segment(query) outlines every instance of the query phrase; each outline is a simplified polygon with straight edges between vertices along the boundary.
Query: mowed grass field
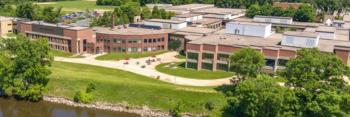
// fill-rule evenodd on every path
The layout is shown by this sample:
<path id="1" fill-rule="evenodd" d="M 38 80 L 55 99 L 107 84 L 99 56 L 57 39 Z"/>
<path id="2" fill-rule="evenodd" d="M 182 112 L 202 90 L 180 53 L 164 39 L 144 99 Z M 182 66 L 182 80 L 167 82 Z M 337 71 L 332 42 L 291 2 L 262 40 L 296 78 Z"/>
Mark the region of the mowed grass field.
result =
<path id="1" fill-rule="evenodd" d="M 157 66 L 156 65 L 156 70 L 160 72 L 172 75 L 189 78 L 198 79 L 215 79 L 226 78 L 230 77 L 234 75 L 234 73 L 222 71 L 217 71 L 201 70 L 197 70 L 189 68 L 187 70 L 185 67 L 185 63 L 183 62 L 179 62 L 177 63 L 164 63 Z"/>
<path id="2" fill-rule="evenodd" d="M 85 89 L 88 83 L 92 82 L 96 84 L 96 97 L 95 101 L 113 103 L 127 103 L 134 106 L 142 106 L 146 105 L 153 109 L 160 109 L 164 111 L 169 111 L 177 102 L 182 101 L 184 105 L 183 107 L 184 111 L 197 114 L 204 113 L 214 116 L 220 116 L 221 110 L 226 104 L 224 95 L 214 90 L 214 87 L 195 87 L 175 85 L 149 78 L 129 72 L 119 70 L 88 65 L 70 63 L 60 62 L 54 62 L 51 68 L 52 72 L 50 76 L 50 81 L 48 85 L 48 89 L 45 93 L 45 95 L 54 96 L 63 96 L 72 99 L 75 92 Z M 204 108 L 207 102 L 213 102 L 215 106 L 214 110 L 210 111 Z"/>
<path id="3" fill-rule="evenodd" d="M 113 6 L 100 6 L 96 5 L 96 1 L 92 0 L 74 0 L 70 1 L 66 1 L 48 2 L 43 2 L 35 3 L 41 6 L 47 6 L 60 7 L 64 8 L 62 10 L 66 12 L 70 12 L 85 11 L 87 9 L 93 10 L 106 11 L 113 11 L 115 7 Z"/>
<path id="4" fill-rule="evenodd" d="M 155 52 L 151 52 L 135 53 L 110 53 L 100 56 L 96 57 L 96 60 L 122 60 L 128 58 L 137 58 L 150 57 L 165 53 L 168 51 L 153 51 Z"/>

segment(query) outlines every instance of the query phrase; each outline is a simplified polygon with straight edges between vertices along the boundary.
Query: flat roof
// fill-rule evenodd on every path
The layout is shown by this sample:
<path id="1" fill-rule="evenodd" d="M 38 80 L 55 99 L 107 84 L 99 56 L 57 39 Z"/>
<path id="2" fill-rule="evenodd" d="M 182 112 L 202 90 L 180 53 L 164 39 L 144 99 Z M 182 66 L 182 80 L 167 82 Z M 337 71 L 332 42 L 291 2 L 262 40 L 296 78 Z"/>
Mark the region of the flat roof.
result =
<path id="1" fill-rule="evenodd" d="M 192 33 L 207 34 L 216 32 L 218 29 L 205 28 L 197 27 L 185 27 L 187 28 L 183 28 L 176 31 L 175 33 L 178 32 L 183 32 Z"/>
<path id="2" fill-rule="evenodd" d="M 142 28 L 130 27 L 125 28 L 122 26 L 117 26 L 113 29 L 104 27 L 94 27 L 93 30 L 97 33 L 110 34 L 127 35 L 138 35 L 155 34 L 161 34 L 173 32 L 175 30 L 167 29 L 159 29 L 161 30 L 151 29 Z"/>
<path id="3" fill-rule="evenodd" d="M 192 44 L 199 44 L 220 45 L 224 45 L 233 46 L 244 47 L 265 48 L 277 48 L 285 50 L 295 50 L 300 49 L 300 47 L 296 47 L 290 46 L 280 45 L 283 35 L 281 34 L 273 34 L 270 36 L 266 38 L 249 36 L 238 35 L 228 34 L 214 34 L 207 36 L 199 38 L 201 39 L 196 39 L 187 43 Z M 350 47 L 350 41 L 331 40 L 325 39 L 320 39 L 317 47 L 322 51 L 325 52 L 333 52 L 333 51 L 336 46 L 341 46 Z"/>
<path id="4" fill-rule="evenodd" d="M 186 21 L 173 20 L 159 19 L 148 19 L 150 20 L 145 20 L 149 22 L 154 22 L 167 23 L 178 24 L 182 23 L 186 23 Z"/>
<path id="5" fill-rule="evenodd" d="M 335 33 L 336 32 L 336 28 L 334 27 L 323 26 L 319 26 L 316 30 L 316 32 L 322 32 Z"/>
<path id="6" fill-rule="evenodd" d="M 201 16 L 201 14 L 195 14 L 190 13 L 186 14 L 182 14 L 174 16 L 175 17 L 184 18 L 188 18 L 192 17 Z"/>
<path id="7" fill-rule="evenodd" d="M 267 16 L 257 15 L 253 17 L 256 18 L 269 18 L 282 19 L 289 19 L 289 20 L 293 18 L 289 17 L 285 17 L 273 16 Z"/>
<path id="8" fill-rule="evenodd" d="M 243 14 L 245 13 L 245 9 L 240 9 L 224 8 L 219 8 L 213 7 L 215 8 L 210 8 L 204 9 L 193 11 L 194 13 L 209 14 L 235 14 L 233 15 Z"/>
<path id="9" fill-rule="evenodd" d="M 56 27 L 65 29 L 74 30 L 82 30 L 90 28 L 88 27 L 75 26 L 71 26 L 59 24 L 54 24 L 41 21 L 28 21 L 30 22 L 25 22 L 23 23 L 30 24 L 34 24 L 43 26 Z"/>
<path id="10" fill-rule="evenodd" d="M 0 21 L 7 21 L 15 19 L 16 18 L 10 17 L 8 17 L 0 16 Z"/>
<path id="11" fill-rule="evenodd" d="M 348 22 L 350 22 L 350 15 L 344 15 L 343 17 L 343 21 Z"/>
<path id="12" fill-rule="evenodd" d="M 173 10 L 193 10 L 207 8 L 214 7 L 214 5 L 212 4 L 184 4 L 186 5 L 182 5 L 174 6 L 166 8 L 166 9 Z"/>
<path id="13" fill-rule="evenodd" d="M 227 23 L 237 24 L 250 25 L 264 26 L 267 26 L 272 24 L 264 23 L 248 22 L 238 22 L 232 21 Z"/>
<path id="14" fill-rule="evenodd" d="M 219 22 L 222 22 L 222 20 L 213 18 L 204 18 L 202 19 L 193 21 L 192 24 L 198 24 L 205 25 Z"/>
<path id="15" fill-rule="evenodd" d="M 308 37 L 317 38 L 318 36 L 318 34 L 316 33 L 304 31 L 304 32 L 291 31 L 287 31 L 282 34 L 290 36 L 303 37 Z"/>

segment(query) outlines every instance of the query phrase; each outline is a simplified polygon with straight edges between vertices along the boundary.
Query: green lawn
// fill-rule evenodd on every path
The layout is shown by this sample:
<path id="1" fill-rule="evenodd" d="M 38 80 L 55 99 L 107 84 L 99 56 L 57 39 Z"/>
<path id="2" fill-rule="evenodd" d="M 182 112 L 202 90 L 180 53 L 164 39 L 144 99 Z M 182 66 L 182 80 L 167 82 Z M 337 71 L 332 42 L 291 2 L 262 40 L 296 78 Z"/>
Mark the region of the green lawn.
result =
<path id="1" fill-rule="evenodd" d="M 48 6 L 59 7 L 63 7 L 63 11 L 69 12 L 84 11 L 87 9 L 100 10 L 107 11 L 111 11 L 116 7 L 112 6 L 98 6 L 95 1 L 83 0 L 78 0 L 74 1 L 65 1 L 49 2 L 45 2 L 35 3 L 41 6 Z"/>
<path id="2" fill-rule="evenodd" d="M 63 96 L 71 99 L 76 91 L 80 90 L 84 90 L 88 83 L 92 82 L 96 84 L 96 97 L 95 101 L 114 103 L 127 103 L 134 106 L 142 106 L 146 105 L 154 109 L 159 109 L 166 111 L 173 107 L 174 103 L 182 99 L 184 106 L 184 111 L 198 114 L 201 113 L 206 113 L 212 116 L 220 116 L 221 110 L 226 104 L 224 95 L 215 91 L 213 87 L 194 87 L 174 85 L 129 72 L 119 70 L 88 65 L 59 62 L 54 62 L 51 68 L 52 72 L 50 76 L 50 81 L 48 85 L 48 89 L 45 93 L 45 95 L 54 96 Z M 215 109 L 211 111 L 204 108 L 206 102 L 215 102 Z"/>
<path id="3" fill-rule="evenodd" d="M 184 77 L 188 78 L 199 79 L 213 79 L 226 78 L 234 75 L 232 74 L 234 73 L 222 71 L 215 71 L 215 72 L 207 70 L 200 70 L 200 71 L 193 69 L 187 68 L 189 69 L 184 68 L 184 63 L 182 62 L 180 63 L 173 63 L 175 64 L 169 63 L 164 63 L 157 66 L 156 65 L 156 70 L 167 74 Z"/>
<path id="4" fill-rule="evenodd" d="M 84 58 L 84 56 L 78 55 L 74 55 L 74 54 L 62 51 L 51 49 L 51 53 L 53 56 L 60 57 L 75 58 Z"/>
<path id="5" fill-rule="evenodd" d="M 180 55 L 176 55 L 175 58 L 182 59 L 186 59 L 186 56 L 182 55 L 178 54 Z"/>
<path id="6" fill-rule="evenodd" d="M 57 50 L 51 49 L 51 53 L 53 56 L 62 57 L 70 57 L 74 55 L 71 53 L 66 52 Z"/>
<path id="7" fill-rule="evenodd" d="M 110 53 L 100 56 L 96 57 L 97 60 L 120 60 L 128 58 L 137 58 L 150 57 L 154 55 L 157 55 L 162 54 L 168 52 L 166 51 L 154 51 L 156 52 L 151 52 L 135 53 Z"/>

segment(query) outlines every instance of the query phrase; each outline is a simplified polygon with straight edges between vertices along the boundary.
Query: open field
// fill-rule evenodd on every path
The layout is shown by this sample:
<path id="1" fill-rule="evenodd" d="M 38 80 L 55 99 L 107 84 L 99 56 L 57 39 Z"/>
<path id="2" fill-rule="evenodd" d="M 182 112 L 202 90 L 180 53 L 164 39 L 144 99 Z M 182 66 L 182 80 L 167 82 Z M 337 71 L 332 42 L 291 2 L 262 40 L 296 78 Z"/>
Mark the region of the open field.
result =
<path id="1" fill-rule="evenodd" d="M 91 0 L 79 0 L 75 1 L 67 1 L 49 2 L 45 2 L 35 3 L 41 6 L 48 6 L 59 7 L 63 7 L 62 11 L 68 12 L 85 11 L 87 9 L 97 10 L 102 11 L 110 11 L 114 10 L 114 6 L 97 6 L 95 1 Z"/>
<path id="2" fill-rule="evenodd" d="M 200 71 L 193 69 L 188 69 L 184 68 L 184 64 L 186 64 L 182 62 L 180 63 L 164 63 L 157 66 L 156 65 L 156 69 L 157 71 L 172 75 L 188 78 L 199 79 L 212 79 L 227 78 L 233 76 L 234 74 L 229 72 L 219 71 L 215 71 L 215 72 L 207 70 L 200 70 Z"/>
<path id="3" fill-rule="evenodd" d="M 110 53 L 100 56 L 96 57 L 96 60 L 122 60 L 128 58 L 137 58 L 150 57 L 156 55 L 162 54 L 168 52 L 166 51 L 154 51 L 156 52 L 151 52 L 135 53 Z"/>
<path id="4" fill-rule="evenodd" d="M 226 103 L 224 95 L 215 91 L 212 87 L 193 87 L 174 85 L 132 73 L 124 71 L 88 65 L 59 62 L 54 62 L 51 68 L 53 73 L 50 76 L 51 79 L 48 85 L 48 89 L 45 94 L 51 96 L 63 96 L 71 99 L 76 91 L 80 90 L 84 90 L 88 83 L 92 82 L 96 84 L 96 97 L 95 101 L 113 103 L 127 103 L 134 106 L 142 106 L 146 105 L 151 108 L 156 109 L 160 109 L 164 111 L 167 111 L 172 108 L 175 103 L 179 101 L 183 101 L 184 107 L 183 106 L 184 111 L 194 113 L 208 113 L 213 116 L 220 116 L 221 110 Z M 215 106 L 214 110 L 210 111 L 204 108 L 204 105 L 208 102 L 213 102 Z"/>

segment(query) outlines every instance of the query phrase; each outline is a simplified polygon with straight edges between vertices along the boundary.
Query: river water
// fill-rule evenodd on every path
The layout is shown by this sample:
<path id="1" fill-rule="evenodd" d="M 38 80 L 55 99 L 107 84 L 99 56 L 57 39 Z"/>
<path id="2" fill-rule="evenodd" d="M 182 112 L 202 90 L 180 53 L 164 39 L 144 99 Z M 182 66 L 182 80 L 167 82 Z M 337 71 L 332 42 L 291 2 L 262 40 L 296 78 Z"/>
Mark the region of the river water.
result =
<path id="1" fill-rule="evenodd" d="M 61 104 L 52 103 L 43 101 L 35 103 L 24 101 L 17 101 L 13 99 L 8 99 L 0 98 L 0 117 L 139 117 L 139 115 L 129 113 L 119 112 L 115 112 L 102 110 L 98 110 L 85 108 L 73 107 Z"/>

